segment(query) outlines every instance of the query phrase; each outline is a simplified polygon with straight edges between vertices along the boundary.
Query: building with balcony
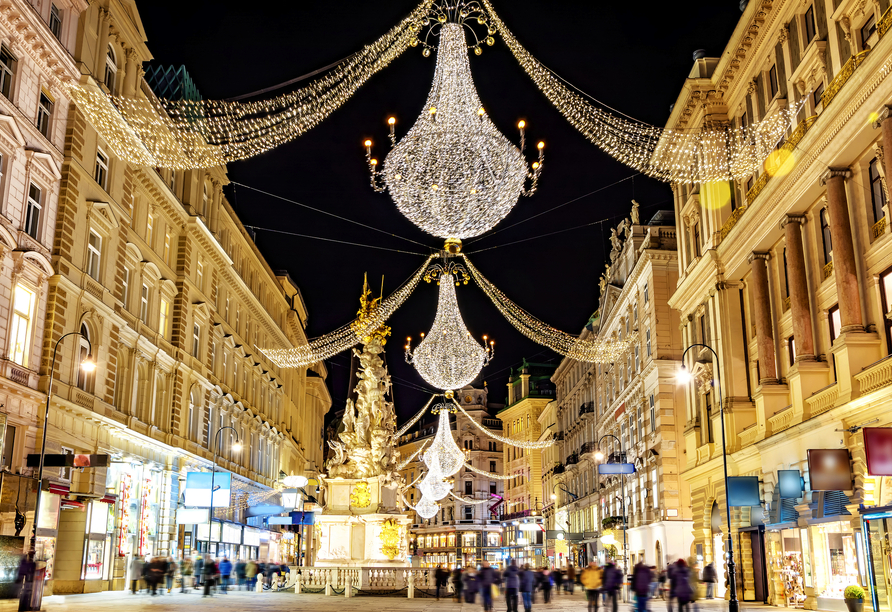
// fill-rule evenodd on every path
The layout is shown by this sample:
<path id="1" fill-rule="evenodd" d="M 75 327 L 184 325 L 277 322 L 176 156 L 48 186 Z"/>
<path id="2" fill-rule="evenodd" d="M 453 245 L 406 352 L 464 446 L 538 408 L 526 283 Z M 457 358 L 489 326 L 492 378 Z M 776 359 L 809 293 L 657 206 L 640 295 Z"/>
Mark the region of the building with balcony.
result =
<path id="1" fill-rule="evenodd" d="M 667 305 L 677 281 L 676 231 L 671 211 L 659 211 L 650 221 L 641 224 L 636 203 L 623 238 L 617 240 L 601 282 L 600 306 L 580 334 L 582 338 L 633 339 L 627 355 L 612 364 L 587 364 L 564 359 L 552 377 L 557 391 L 557 427 L 562 434 L 557 463 L 550 470 L 556 497 L 554 515 L 570 535 L 570 560 L 580 566 L 598 557 L 603 564 L 608 556 L 623 557 L 622 544 L 627 543 L 630 566 L 640 560 L 659 568 L 690 554 L 692 524 L 688 489 L 678 475 L 683 458 L 678 455 L 677 446 L 683 438 L 683 425 L 674 416 L 684 397 L 675 380 L 682 347 L 678 313 Z M 628 476 L 600 476 L 597 465 L 603 460 L 634 463 L 636 472 Z M 606 550 L 600 539 L 609 525 L 616 535 L 616 550 Z M 599 451 L 606 457 L 600 461 L 596 456 Z M 621 529 L 626 515 L 626 533 Z"/>
<path id="2" fill-rule="evenodd" d="M 125 588 L 130 559 L 136 555 L 188 555 L 200 552 L 291 561 L 297 553 L 290 541 L 265 528 L 263 516 L 249 516 L 245 509 L 261 500 L 279 500 L 275 487 L 281 473 L 312 473 L 321 469 L 323 417 L 330 405 L 323 363 L 301 370 L 281 370 L 257 351 L 256 346 L 287 348 L 304 344 L 307 313 L 296 284 L 285 274 L 272 271 L 223 195 L 226 168 L 180 171 L 135 166 L 118 158 L 80 109 L 60 102 L 57 119 L 49 125 L 58 150 L 50 156 L 33 153 L 32 190 L 47 195 L 34 229 L 53 263 L 40 269 L 48 278 L 46 292 L 46 327 L 30 330 L 42 343 L 42 351 L 32 356 L 41 391 L 46 391 L 51 366 L 54 374 L 46 447 L 49 453 L 110 455 L 110 468 L 45 470 L 50 486 L 38 531 L 38 553 L 48 559 L 48 576 L 53 593 L 73 593 Z M 151 98 L 155 95 L 140 67 L 151 58 L 136 7 L 131 1 L 103 0 L 72 11 L 61 27 L 74 59 L 61 60 L 55 66 L 70 66 L 82 86 L 128 97 Z M 231 473 L 231 501 L 214 510 L 212 524 L 182 524 L 177 520 L 186 473 L 213 469 Z M 19 459 L 34 448 L 43 411 L 33 410 L 27 429 L 17 433 L 14 454 Z M 58 210 L 51 206 L 50 166 L 37 166 L 57 157 Z M 77 366 L 91 351 L 99 367 L 88 375 Z M 59 4 L 32 2 L 49 16 Z M 19 278 L 35 276 L 28 263 Z"/>
<path id="3" fill-rule="evenodd" d="M 892 385 L 892 241 L 888 222 L 892 140 L 892 80 L 886 77 L 892 63 L 892 15 L 888 1 L 820 0 L 791 3 L 749 1 L 723 53 L 715 59 L 697 55 L 666 125 L 673 130 L 724 125 L 736 131 L 793 104 L 801 107 L 791 128 L 761 169 L 743 180 L 717 184 L 673 186 L 679 242 L 678 283 L 669 305 L 681 314 L 683 346 L 702 342 L 716 351 L 691 350 L 686 364 L 697 383 L 689 386 L 677 419 L 684 424 L 681 473 L 691 490 L 695 542 L 693 552 L 723 571 L 730 517 L 740 599 L 816 609 L 840 609 L 844 586 L 859 583 L 869 588 L 868 605 L 890 611 L 887 556 L 879 547 L 886 528 L 861 519 L 892 503 L 892 489 L 886 479 L 867 472 L 862 424 L 887 428 L 892 420 L 888 408 Z M 808 463 L 809 450 L 848 449 L 853 477 L 828 491 Z M 727 517 L 722 451 L 726 451 L 730 476 L 756 476 L 761 484 L 760 506 L 733 507 Z M 802 479 L 802 491 L 780 490 L 780 476 L 792 473 Z"/>
<path id="4" fill-rule="evenodd" d="M 505 523 L 505 539 L 506 555 L 516 559 L 519 565 L 526 563 L 538 567 L 543 565 L 546 552 L 544 534 L 540 531 L 527 532 L 521 526 L 524 522 L 517 520 L 540 516 L 546 502 L 546 496 L 551 494 L 543 488 L 542 450 L 528 449 L 504 444 L 504 474 L 513 477 L 505 481 L 505 513 L 502 518 Z M 528 362 L 524 360 L 516 372 L 512 371 L 507 384 L 508 390 L 506 406 L 497 414 L 503 424 L 505 437 L 522 442 L 537 442 L 544 435 L 539 418 L 545 408 L 555 397 L 554 386 L 550 379 L 556 367 L 554 364 Z"/>
<path id="5" fill-rule="evenodd" d="M 426 520 L 416 515 L 410 529 L 410 551 L 413 566 L 428 567 L 478 567 L 484 560 L 499 565 L 502 560 L 502 528 L 499 518 L 503 511 L 503 481 L 485 476 L 464 468 L 454 476 L 454 488 L 452 494 L 439 502 L 441 507 L 438 515 Z M 450 415 L 450 425 L 455 441 L 464 451 L 469 464 L 483 471 L 498 474 L 503 473 L 503 444 L 482 433 L 460 410 Z M 492 415 L 502 405 L 488 403 L 488 389 L 469 386 L 455 392 L 455 398 L 474 419 L 477 423 L 498 434 L 502 433 L 502 421 Z M 436 436 L 439 415 L 426 414 L 399 442 L 400 457 L 408 458 Z M 400 470 L 405 482 L 411 484 L 420 478 L 426 470 L 420 454 Z M 406 501 L 413 506 L 420 498 L 422 494 L 411 486 L 406 493 Z M 443 402 L 435 400 L 434 405 Z"/>

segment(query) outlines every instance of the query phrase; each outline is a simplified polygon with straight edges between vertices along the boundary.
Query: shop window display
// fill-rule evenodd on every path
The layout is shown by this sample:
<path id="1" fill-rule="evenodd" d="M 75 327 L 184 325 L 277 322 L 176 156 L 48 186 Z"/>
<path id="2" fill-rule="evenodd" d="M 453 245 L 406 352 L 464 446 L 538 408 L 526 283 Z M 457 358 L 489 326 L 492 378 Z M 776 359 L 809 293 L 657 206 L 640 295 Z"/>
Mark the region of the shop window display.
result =
<path id="1" fill-rule="evenodd" d="M 818 596 L 823 598 L 838 599 L 843 599 L 843 592 L 846 586 L 859 583 L 859 575 L 855 542 L 855 535 L 846 523 L 840 522 L 833 522 L 819 525 L 813 527 L 815 548 L 814 556 L 818 581 Z"/>
<path id="2" fill-rule="evenodd" d="M 779 532 L 773 532 L 769 537 L 769 545 L 770 563 L 774 574 L 775 586 L 778 598 L 782 598 L 785 606 L 799 608 L 804 607 L 806 597 L 805 592 L 805 571 L 802 542 L 800 538 L 799 529 L 786 529 Z"/>

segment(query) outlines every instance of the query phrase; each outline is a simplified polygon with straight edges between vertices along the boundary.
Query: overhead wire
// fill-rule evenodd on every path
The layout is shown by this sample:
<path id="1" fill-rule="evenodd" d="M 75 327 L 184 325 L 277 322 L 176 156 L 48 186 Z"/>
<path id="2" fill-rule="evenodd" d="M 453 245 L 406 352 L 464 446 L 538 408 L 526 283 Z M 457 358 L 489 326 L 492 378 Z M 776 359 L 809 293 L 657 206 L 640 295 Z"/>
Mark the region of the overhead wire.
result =
<path id="1" fill-rule="evenodd" d="M 316 236 L 283 230 L 262 227 L 251 225 L 246 225 L 243 227 L 257 231 L 262 231 L 293 236 L 298 237 L 342 244 L 398 253 L 425 257 L 429 256 L 427 254 L 367 244 L 331 238 Z"/>
<path id="2" fill-rule="evenodd" d="M 318 213 L 336 218 L 343 221 L 360 226 L 373 231 L 387 235 L 430 249 L 429 245 L 423 243 L 385 230 L 380 229 L 362 222 L 302 203 L 292 199 L 235 181 L 229 181 L 233 185 L 241 186 L 245 188 L 282 201 L 311 210 Z"/>

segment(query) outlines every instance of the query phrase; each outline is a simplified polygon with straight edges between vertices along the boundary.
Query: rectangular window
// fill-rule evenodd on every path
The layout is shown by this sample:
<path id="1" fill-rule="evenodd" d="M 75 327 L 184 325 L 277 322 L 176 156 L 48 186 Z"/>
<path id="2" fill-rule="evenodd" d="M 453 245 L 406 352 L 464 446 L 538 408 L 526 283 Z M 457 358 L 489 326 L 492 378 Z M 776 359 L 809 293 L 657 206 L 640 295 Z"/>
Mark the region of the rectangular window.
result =
<path id="1" fill-rule="evenodd" d="M 11 331 L 9 355 L 10 360 L 24 367 L 28 367 L 31 328 L 31 324 L 34 311 L 35 293 L 21 284 L 17 284 L 14 291 L 13 308 L 13 319 Z"/>
<path id="2" fill-rule="evenodd" d="M 640 351 L 638 346 L 636 345 L 634 348 L 634 353 L 635 371 L 636 373 L 640 371 Z"/>
<path id="3" fill-rule="evenodd" d="M 652 393 L 649 397 L 650 423 L 650 431 L 655 433 L 656 429 L 656 418 L 655 401 L 655 397 Z"/>
<path id="4" fill-rule="evenodd" d="M 791 367 L 795 362 L 796 355 L 795 342 L 795 336 L 790 336 L 787 340 L 788 353 L 789 363 Z"/>
<path id="5" fill-rule="evenodd" d="M 143 284 L 141 289 L 140 304 L 140 319 L 142 323 L 147 324 L 148 311 L 149 301 L 149 287 L 145 284 Z"/>
<path id="6" fill-rule="evenodd" d="M 777 68 L 776 64 L 771 66 L 768 74 L 769 88 L 770 98 L 772 101 L 779 91 L 778 82 Z"/>
<path id="7" fill-rule="evenodd" d="M 887 346 L 887 354 L 892 354 L 892 321 L 889 313 L 892 312 L 892 270 L 888 270 L 880 276 L 880 284 L 883 312 L 885 316 L 883 316 Z"/>
<path id="8" fill-rule="evenodd" d="M 203 271 L 204 265 L 203 267 L 203 262 L 199 259 L 196 266 L 196 284 L 198 289 L 203 292 L 203 277 L 204 273 Z"/>
<path id="9" fill-rule="evenodd" d="M 167 337 L 170 318 L 170 301 L 166 298 L 162 298 L 160 304 L 159 328 L 159 332 L 162 336 Z"/>
<path id="10" fill-rule="evenodd" d="M 473 518 L 473 510 L 472 506 L 464 506 L 464 519 L 467 520 L 472 520 Z"/>
<path id="11" fill-rule="evenodd" d="M 806 11 L 804 15 L 805 29 L 804 27 L 805 41 L 805 47 L 815 38 L 816 33 L 815 16 L 814 7 L 812 4 Z"/>
<path id="12" fill-rule="evenodd" d="M 831 347 L 833 342 L 841 334 L 841 318 L 838 305 L 836 305 L 828 310 L 828 316 L 830 329 Z"/>
<path id="13" fill-rule="evenodd" d="M 821 104 L 822 100 L 822 96 L 824 92 L 824 83 L 820 81 L 816 86 L 812 95 L 813 101 L 813 105 L 816 109 Z"/>
<path id="14" fill-rule="evenodd" d="M 823 244 L 824 265 L 829 264 L 832 260 L 832 240 L 829 221 L 829 213 L 827 208 L 822 208 L 820 212 L 820 220 Z"/>
<path id="15" fill-rule="evenodd" d="M 497 486 L 496 482 L 491 481 L 489 484 L 489 490 L 491 494 L 496 494 L 497 492 Z"/>
<path id="16" fill-rule="evenodd" d="M 16 60 L 4 44 L 0 49 L 0 93 L 5 97 L 9 98 L 11 93 L 11 86 L 15 69 Z"/>
<path id="17" fill-rule="evenodd" d="M 89 276 L 98 281 L 100 280 L 100 273 L 102 238 L 94 231 L 90 229 L 88 242 L 87 265 L 87 272 Z"/>
<path id="18" fill-rule="evenodd" d="M 644 288 L 643 294 L 644 296 L 644 302 L 647 303 L 649 302 L 649 287 L 647 283 L 645 283 Z"/>
<path id="19" fill-rule="evenodd" d="M 170 230 L 165 230 L 163 249 L 163 258 L 165 262 L 170 266 L 171 240 Z"/>
<path id="20" fill-rule="evenodd" d="M 193 323 L 193 338 L 192 357 L 199 358 L 200 345 L 201 331 L 199 323 Z"/>
<path id="21" fill-rule="evenodd" d="M 882 207 L 886 204 L 886 195 L 883 186 L 879 168 L 879 161 L 875 157 L 870 163 L 868 168 L 872 205 L 875 224 L 886 215 Z"/>
<path id="22" fill-rule="evenodd" d="M 147 218 L 145 239 L 147 244 L 152 248 L 153 240 L 154 218 L 152 213 L 148 213 Z"/>
<path id="23" fill-rule="evenodd" d="M 652 355 L 651 338 L 651 334 L 649 329 L 647 329 L 646 332 L 646 353 L 647 357 L 651 357 Z"/>
<path id="24" fill-rule="evenodd" d="M 108 155 L 98 148 L 97 152 L 94 173 L 94 177 L 96 181 L 103 189 L 107 191 L 107 184 L 109 161 Z"/>
<path id="25" fill-rule="evenodd" d="M 50 30 L 57 39 L 61 39 L 62 18 L 60 9 L 54 4 L 52 4 L 50 13 L 49 26 Z"/>
<path id="26" fill-rule="evenodd" d="M 27 206 L 27 210 L 25 228 L 26 233 L 32 237 L 39 240 L 40 222 L 42 203 L 42 194 L 40 188 L 33 184 L 30 185 Z"/>
<path id="27" fill-rule="evenodd" d="M 6 425 L 5 432 L 3 439 L 3 466 L 11 468 L 14 460 L 14 450 L 16 427 L 10 425 Z"/>
<path id="28" fill-rule="evenodd" d="M 493 473 L 497 472 L 496 471 L 496 462 L 494 461 L 490 461 L 489 464 L 489 471 Z"/>
<path id="29" fill-rule="evenodd" d="M 52 116 L 53 102 L 45 93 L 41 92 L 39 97 L 39 101 L 37 113 L 37 120 L 36 124 L 38 129 L 45 137 L 49 137 L 50 121 Z"/>
<path id="30" fill-rule="evenodd" d="M 874 14 L 870 14 L 869 18 L 860 30 L 861 40 L 861 49 L 863 50 L 867 48 L 869 39 L 877 29 L 875 16 Z"/>
<path id="31" fill-rule="evenodd" d="M 123 305 L 126 310 L 129 303 L 129 294 L 130 274 L 130 269 L 125 267 L 123 275 L 122 286 L 122 295 Z"/>
<path id="32" fill-rule="evenodd" d="M 473 481 L 469 480 L 468 480 L 463 484 L 465 485 L 464 489 L 465 495 L 472 495 L 473 493 Z"/>

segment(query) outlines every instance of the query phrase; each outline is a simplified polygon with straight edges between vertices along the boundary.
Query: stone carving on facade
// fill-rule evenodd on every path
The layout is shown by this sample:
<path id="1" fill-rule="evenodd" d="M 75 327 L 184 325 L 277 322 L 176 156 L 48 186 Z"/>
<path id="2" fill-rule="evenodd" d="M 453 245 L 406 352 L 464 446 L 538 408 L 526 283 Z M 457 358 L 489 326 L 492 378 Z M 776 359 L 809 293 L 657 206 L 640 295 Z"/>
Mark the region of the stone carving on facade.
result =
<path id="1" fill-rule="evenodd" d="M 399 459 L 396 443 L 396 419 L 392 402 L 385 398 L 390 393 L 391 380 L 381 356 L 384 350 L 384 339 L 376 335 L 369 338 L 361 350 L 353 349 L 360 362 L 358 373 L 359 381 L 355 388 L 358 395 L 356 402 L 351 399 L 347 399 L 343 419 L 337 434 L 339 441 L 328 441 L 335 454 L 325 466 L 329 477 L 360 478 L 383 476 L 389 481 L 398 479 L 397 467 Z"/>
<path id="2" fill-rule="evenodd" d="M 621 247 L 621 240 L 617 232 L 616 228 L 611 228 L 610 240 L 612 245 L 611 256 L 611 262 L 616 258 L 614 253 L 619 254 Z"/>
<path id="3" fill-rule="evenodd" d="M 706 395 L 712 390 L 713 384 L 713 366 L 711 362 L 709 363 L 697 362 L 691 372 L 691 375 L 697 386 L 698 392 L 702 395 Z"/>
<path id="4" fill-rule="evenodd" d="M 640 225 L 640 206 L 638 202 L 634 199 L 631 200 L 632 206 L 631 213 L 630 213 L 632 225 Z"/>
<path id="5" fill-rule="evenodd" d="M 790 29 L 789 27 L 789 23 L 784 23 L 781 27 L 779 31 L 778 38 L 778 43 L 782 44 L 788 40 L 789 36 Z"/>

